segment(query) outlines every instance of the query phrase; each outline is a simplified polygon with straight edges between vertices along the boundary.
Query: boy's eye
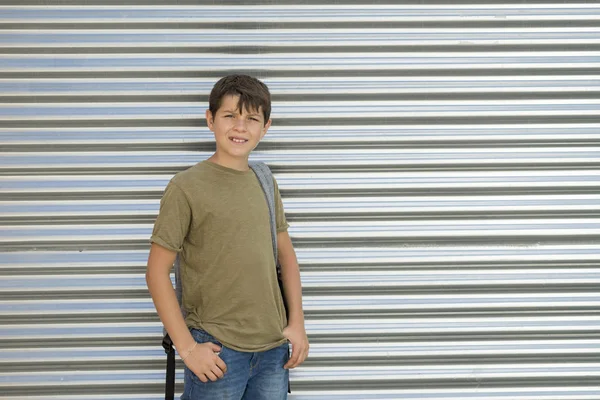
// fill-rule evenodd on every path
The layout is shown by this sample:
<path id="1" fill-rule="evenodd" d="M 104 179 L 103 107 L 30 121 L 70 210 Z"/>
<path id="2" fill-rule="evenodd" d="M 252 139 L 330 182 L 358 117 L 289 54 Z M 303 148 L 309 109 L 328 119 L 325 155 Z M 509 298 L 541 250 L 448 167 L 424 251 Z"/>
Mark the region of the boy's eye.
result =
<path id="1" fill-rule="evenodd" d="M 257 122 L 259 122 L 259 119 L 254 117 L 250 117 L 251 120 Z"/>

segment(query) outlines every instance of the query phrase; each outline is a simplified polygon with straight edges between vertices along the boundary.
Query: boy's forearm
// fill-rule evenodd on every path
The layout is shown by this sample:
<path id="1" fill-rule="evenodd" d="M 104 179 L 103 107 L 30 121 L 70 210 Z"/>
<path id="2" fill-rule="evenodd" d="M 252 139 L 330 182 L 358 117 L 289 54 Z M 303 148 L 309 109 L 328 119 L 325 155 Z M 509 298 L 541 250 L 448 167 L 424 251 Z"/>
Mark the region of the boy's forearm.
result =
<path id="1" fill-rule="evenodd" d="M 176 295 L 171 282 L 169 274 L 162 271 L 152 269 L 149 265 L 146 277 L 147 285 L 158 314 L 165 328 L 178 351 L 183 351 L 193 346 L 194 340 L 189 331 L 186 325 L 178 303 Z"/>

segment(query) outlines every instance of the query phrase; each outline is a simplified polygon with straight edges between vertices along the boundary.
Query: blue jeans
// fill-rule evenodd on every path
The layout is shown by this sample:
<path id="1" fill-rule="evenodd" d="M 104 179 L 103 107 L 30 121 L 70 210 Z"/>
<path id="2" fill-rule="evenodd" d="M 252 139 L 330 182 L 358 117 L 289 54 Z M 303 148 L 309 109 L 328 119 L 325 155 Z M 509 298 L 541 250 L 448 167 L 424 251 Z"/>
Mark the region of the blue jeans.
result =
<path id="1" fill-rule="evenodd" d="M 254 353 L 248 352 L 240 352 L 226 347 L 205 331 L 192 329 L 191 334 L 198 343 L 212 342 L 222 347 L 220 356 L 227 366 L 227 370 L 223 377 L 214 382 L 210 381 L 203 383 L 192 371 L 185 367 L 184 376 L 184 391 L 180 399 L 186 400 L 287 400 L 288 380 L 289 371 L 283 368 L 289 357 L 289 347 L 288 343 L 267 351 Z"/>

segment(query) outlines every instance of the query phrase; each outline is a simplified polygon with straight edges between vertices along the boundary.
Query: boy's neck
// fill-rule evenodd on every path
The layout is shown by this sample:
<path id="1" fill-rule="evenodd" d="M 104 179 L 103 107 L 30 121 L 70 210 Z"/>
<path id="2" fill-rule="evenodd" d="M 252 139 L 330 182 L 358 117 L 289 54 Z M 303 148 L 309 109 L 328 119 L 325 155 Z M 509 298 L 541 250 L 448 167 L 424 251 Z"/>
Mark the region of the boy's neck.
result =
<path id="1" fill-rule="evenodd" d="M 217 152 L 207 159 L 209 161 L 222 166 L 240 171 L 248 171 L 249 169 L 248 158 L 242 159 L 221 156 Z"/>

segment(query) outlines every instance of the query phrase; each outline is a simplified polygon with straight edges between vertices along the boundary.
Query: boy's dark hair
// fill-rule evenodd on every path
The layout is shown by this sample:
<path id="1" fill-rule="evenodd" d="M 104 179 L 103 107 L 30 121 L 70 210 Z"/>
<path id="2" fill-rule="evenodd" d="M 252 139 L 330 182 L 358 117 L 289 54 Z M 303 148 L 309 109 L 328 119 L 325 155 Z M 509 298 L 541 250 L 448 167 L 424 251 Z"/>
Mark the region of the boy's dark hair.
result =
<path id="1" fill-rule="evenodd" d="M 229 75 L 222 78 L 216 83 L 211 91 L 209 98 L 209 109 L 213 117 L 221 105 L 223 97 L 230 95 L 239 96 L 238 109 L 241 113 L 244 109 L 249 110 L 258 110 L 262 107 L 265 125 L 270 118 L 271 108 L 271 99 L 268 87 L 261 81 L 253 77 L 246 75 Z"/>

